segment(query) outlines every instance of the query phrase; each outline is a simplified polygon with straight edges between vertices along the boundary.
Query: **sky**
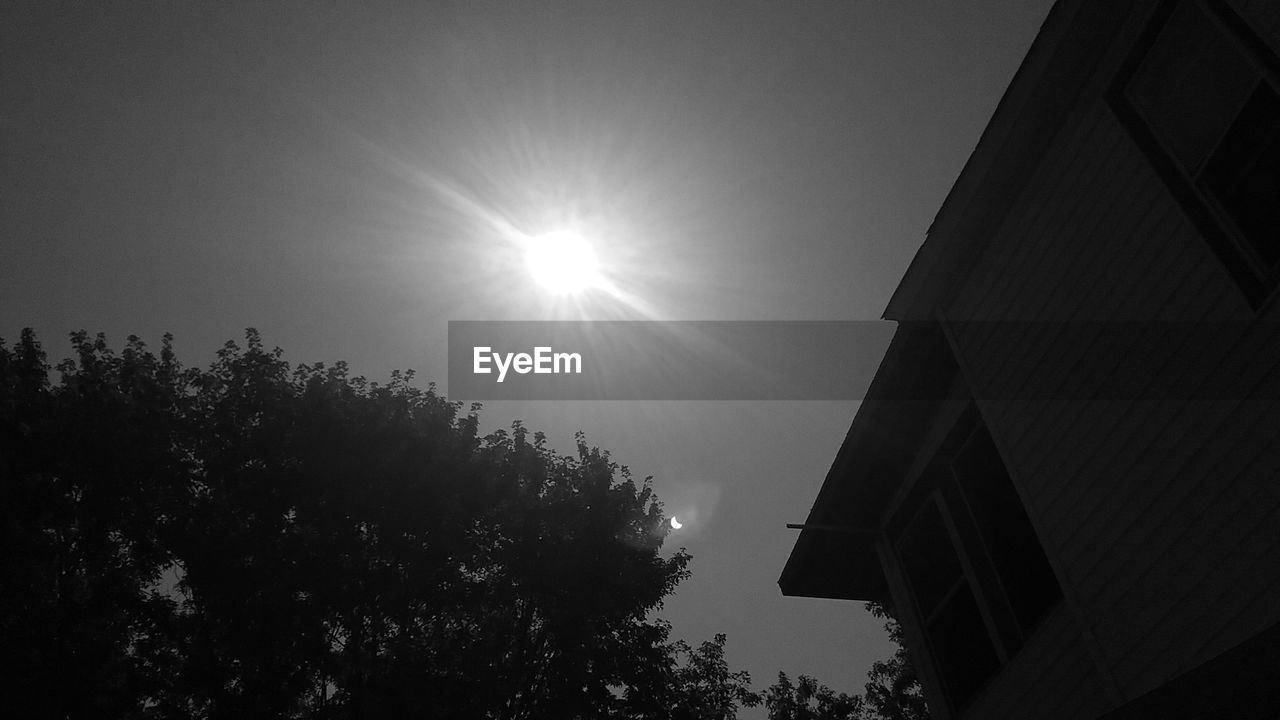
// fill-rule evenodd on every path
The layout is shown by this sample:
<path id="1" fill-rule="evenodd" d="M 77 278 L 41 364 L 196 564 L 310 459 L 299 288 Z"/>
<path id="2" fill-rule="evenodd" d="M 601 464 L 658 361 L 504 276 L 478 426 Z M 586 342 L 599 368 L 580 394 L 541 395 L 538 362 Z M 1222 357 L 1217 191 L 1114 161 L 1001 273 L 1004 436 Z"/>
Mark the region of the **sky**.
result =
<path id="1" fill-rule="evenodd" d="M 1046 0 L 758 3 L 392 2 L 329 3 L 19 2 L 0 8 L 0 336 L 12 342 L 23 327 L 34 327 L 53 359 L 67 356 L 71 331 L 105 332 L 117 349 L 131 333 L 156 346 L 167 331 L 187 365 L 207 364 L 221 345 L 254 326 L 292 362 L 347 360 L 354 372 L 379 381 L 406 367 L 447 391 L 445 338 L 449 320 L 633 319 L 680 320 L 874 320 L 880 314 L 1052 4 Z M 775 583 L 797 535 L 784 524 L 804 520 L 857 408 L 857 402 L 543 402 L 486 402 L 481 423 L 492 430 L 519 418 L 564 452 L 578 429 L 638 476 L 652 475 L 659 498 L 686 523 L 667 543 L 693 553 L 692 575 L 667 602 L 661 615 L 692 645 L 726 632 L 728 661 L 765 687 L 780 671 L 809 674 L 839 690 L 860 691 L 871 663 L 891 653 L 882 629 L 857 603 L 782 597 Z M 589 237 L 617 293 L 554 297 L 531 280 L 510 237 L 556 231 L 570 223 Z"/>

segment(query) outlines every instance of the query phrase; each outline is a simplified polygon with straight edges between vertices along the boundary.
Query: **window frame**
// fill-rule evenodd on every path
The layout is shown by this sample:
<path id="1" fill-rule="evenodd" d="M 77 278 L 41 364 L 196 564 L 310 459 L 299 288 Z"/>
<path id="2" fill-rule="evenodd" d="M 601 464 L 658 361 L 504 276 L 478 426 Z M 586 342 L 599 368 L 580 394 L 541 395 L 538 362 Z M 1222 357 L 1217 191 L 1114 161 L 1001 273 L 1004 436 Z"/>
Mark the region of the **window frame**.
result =
<path id="1" fill-rule="evenodd" d="M 887 552 L 896 564 L 896 572 L 908 597 L 936 677 L 948 707 L 958 716 L 981 695 L 984 689 L 1016 656 L 1043 624 L 1064 602 L 1063 586 L 1026 511 L 1003 456 L 995 449 L 1013 494 L 1027 519 L 1044 559 L 1044 568 L 1054 580 L 1056 593 L 1032 623 L 1022 626 L 1016 618 L 1011 599 L 982 536 L 973 511 L 953 465 L 980 432 L 991 434 L 974 401 L 969 399 L 963 411 L 953 420 L 906 495 L 893 511 L 886 527 Z M 979 682 L 964 695 L 951 685 L 952 671 L 945 667 L 929 624 L 957 594 L 957 588 L 968 589 L 977 605 L 983 628 L 995 656 L 996 663 Z M 904 545 L 909 543 L 909 534 L 928 512 L 939 512 L 946 537 L 959 562 L 962 577 L 928 611 L 920 605 L 903 550 Z"/>
<path id="2" fill-rule="evenodd" d="M 1263 81 L 1280 96 L 1280 59 L 1272 48 L 1224 0 L 1163 0 L 1152 13 L 1104 94 L 1106 102 L 1230 275 L 1256 313 L 1280 292 L 1280 261 L 1269 268 L 1260 267 L 1252 241 L 1237 229 L 1227 210 L 1201 187 L 1203 167 L 1194 178 L 1168 150 L 1131 100 L 1126 91 L 1169 20 L 1182 2 L 1194 4 L 1205 14 L 1216 29 L 1234 42 Z M 1230 130 L 1230 124 L 1216 142 L 1220 143 Z"/>

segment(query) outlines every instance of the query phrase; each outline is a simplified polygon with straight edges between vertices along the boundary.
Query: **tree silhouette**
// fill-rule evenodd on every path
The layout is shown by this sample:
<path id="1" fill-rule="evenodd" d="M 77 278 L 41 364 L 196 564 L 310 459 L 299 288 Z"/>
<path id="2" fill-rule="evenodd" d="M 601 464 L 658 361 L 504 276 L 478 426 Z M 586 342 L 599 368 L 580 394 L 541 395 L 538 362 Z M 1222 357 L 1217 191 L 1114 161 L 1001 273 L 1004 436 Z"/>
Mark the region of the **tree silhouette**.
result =
<path id="1" fill-rule="evenodd" d="M 2 625 L 7 645 L 6 694 L 26 716 L 237 717 L 641 717 L 645 698 L 674 672 L 667 627 L 647 617 L 687 574 L 688 554 L 660 555 L 666 525 L 647 479 L 640 483 L 579 436 L 576 456 L 560 456 L 521 425 L 481 437 L 475 407 L 468 413 L 398 373 L 387 386 L 348 376 L 345 365 L 292 367 L 249 330 L 244 347 L 228 342 L 208 371 L 180 369 L 167 338 L 158 359 L 134 337 L 119 357 L 101 336 L 73 335 L 77 358 L 60 365 L 61 383 L 51 383 L 45 355 L 29 330 L 12 350 L 0 343 L 0 468 L 4 472 Z"/>
<path id="2" fill-rule="evenodd" d="M 8 652 L 3 677 L 22 691 L 6 693 L 5 704 L 20 716 L 85 716 L 96 713 L 128 716 L 136 697 L 156 691 L 158 663 L 146 659 L 143 649 L 168 621 L 164 600 L 145 589 L 157 581 L 171 554 L 164 541 L 183 475 L 187 470 L 182 456 L 171 451 L 181 430 L 172 421 L 180 382 L 168 338 L 158 360 L 133 336 L 120 357 L 110 353 L 102 336 L 92 340 L 83 332 L 71 336 L 77 357 L 60 364 L 61 384 L 51 387 L 46 357 L 29 329 L 12 350 L 0 344 L 0 475 L 4 480 L 0 564 L 0 625 Z"/>
<path id="3" fill-rule="evenodd" d="M 861 697 L 836 692 L 818 682 L 810 676 L 800 675 L 794 684 L 784 672 L 780 672 L 776 683 L 768 689 L 765 701 L 770 720 L 862 720 L 867 717 Z"/>
<path id="4" fill-rule="evenodd" d="M 887 606 L 868 601 L 866 607 L 873 615 L 886 621 L 885 628 L 897 648 L 892 658 L 874 663 L 862 695 L 850 695 L 833 691 L 810 676 L 800 675 L 795 683 L 781 671 L 777 681 L 766 690 L 765 701 L 769 720 L 926 720 L 930 717 L 919 681 L 901 640 L 901 628 Z"/>
<path id="5" fill-rule="evenodd" d="M 875 616 L 886 621 L 885 628 L 896 648 L 894 655 L 888 659 L 874 663 L 865 688 L 864 703 L 871 718 L 886 720 L 927 720 L 930 716 L 920 682 L 902 641 L 900 625 L 894 616 L 891 608 L 879 603 L 868 602 L 865 607 Z"/>
<path id="6" fill-rule="evenodd" d="M 696 650 L 680 640 L 672 648 L 676 657 L 684 660 L 683 665 L 676 668 L 670 681 L 671 697 L 666 703 L 667 709 L 660 717 L 676 720 L 734 720 L 738 707 L 753 707 L 762 703 L 762 698 L 751 690 L 750 675 L 744 671 L 731 671 L 724 657 L 725 634 L 717 634 L 712 641 L 703 642 Z"/>
<path id="7" fill-rule="evenodd" d="M 748 673 L 731 670 L 724 657 L 725 635 L 691 648 L 652 614 L 688 573 L 686 552 L 660 553 L 668 526 L 647 478 L 639 482 L 579 434 L 574 455 L 559 455 L 517 421 L 509 430 L 480 435 L 478 411 L 412 386 L 412 373 L 395 373 L 386 385 L 350 376 L 345 363 L 292 366 L 250 329 L 243 346 L 228 342 L 207 370 L 181 368 L 167 334 L 157 357 L 136 336 L 116 355 L 102 335 L 72 334 L 74 357 L 57 365 L 57 382 L 34 333 L 27 329 L 13 348 L 0 341 L 0 638 L 7 650 L 0 672 L 6 715 L 35 718 L 401 718 L 730 720 L 740 708 L 766 703 L 773 720 L 928 717 L 904 652 L 874 667 L 865 696 L 837 694 L 802 675 L 794 686 L 784 673 L 764 698 L 752 691 Z"/>

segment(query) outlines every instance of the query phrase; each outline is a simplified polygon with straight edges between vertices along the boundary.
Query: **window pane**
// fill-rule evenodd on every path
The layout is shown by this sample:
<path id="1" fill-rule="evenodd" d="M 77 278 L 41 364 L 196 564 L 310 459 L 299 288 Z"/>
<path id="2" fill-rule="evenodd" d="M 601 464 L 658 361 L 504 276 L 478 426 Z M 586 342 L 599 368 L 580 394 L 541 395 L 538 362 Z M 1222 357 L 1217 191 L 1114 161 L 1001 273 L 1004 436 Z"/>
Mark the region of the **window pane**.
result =
<path id="1" fill-rule="evenodd" d="M 944 605 L 926 628 L 935 656 L 936 663 L 953 704 L 958 708 L 965 706 L 986 680 L 998 670 L 1000 664 L 973 594 L 967 581 Z"/>
<path id="2" fill-rule="evenodd" d="M 1061 595 L 1060 589 L 1033 527 L 986 427 L 980 424 L 953 462 L 953 469 L 976 525 L 984 548 L 973 548 L 970 556 L 985 550 L 1024 637 Z"/>
<path id="3" fill-rule="evenodd" d="M 1195 2 L 1184 0 L 1174 10 L 1126 88 L 1133 104 L 1160 141 L 1191 177 L 1197 173 L 1234 119 L 1257 83 L 1259 75 L 1238 47 Z"/>
<path id="4" fill-rule="evenodd" d="M 1274 267 L 1280 259 L 1280 98 L 1269 84 L 1262 82 L 1258 86 L 1212 157 L 1203 176 L 1204 186 L 1226 212 L 1267 268 Z"/>
<path id="5" fill-rule="evenodd" d="M 906 529 L 899 541 L 899 552 L 905 572 L 910 583 L 922 615 L 927 616 L 931 615 L 944 597 L 955 585 L 963 573 L 949 534 L 944 525 L 936 502 L 931 499 L 925 502 L 921 510 Z"/>

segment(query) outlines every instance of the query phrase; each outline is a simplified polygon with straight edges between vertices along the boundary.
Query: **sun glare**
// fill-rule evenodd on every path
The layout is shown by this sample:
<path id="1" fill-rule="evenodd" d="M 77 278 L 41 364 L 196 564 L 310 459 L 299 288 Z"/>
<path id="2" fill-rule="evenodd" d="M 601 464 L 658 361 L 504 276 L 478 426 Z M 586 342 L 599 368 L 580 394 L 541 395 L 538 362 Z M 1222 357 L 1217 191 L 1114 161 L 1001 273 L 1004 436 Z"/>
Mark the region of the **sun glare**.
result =
<path id="1" fill-rule="evenodd" d="M 577 232 L 561 231 L 529 238 L 525 251 L 525 259 L 532 276 L 541 286 L 555 294 L 572 294 L 598 286 L 600 279 L 598 260 L 589 242 Z"/>

